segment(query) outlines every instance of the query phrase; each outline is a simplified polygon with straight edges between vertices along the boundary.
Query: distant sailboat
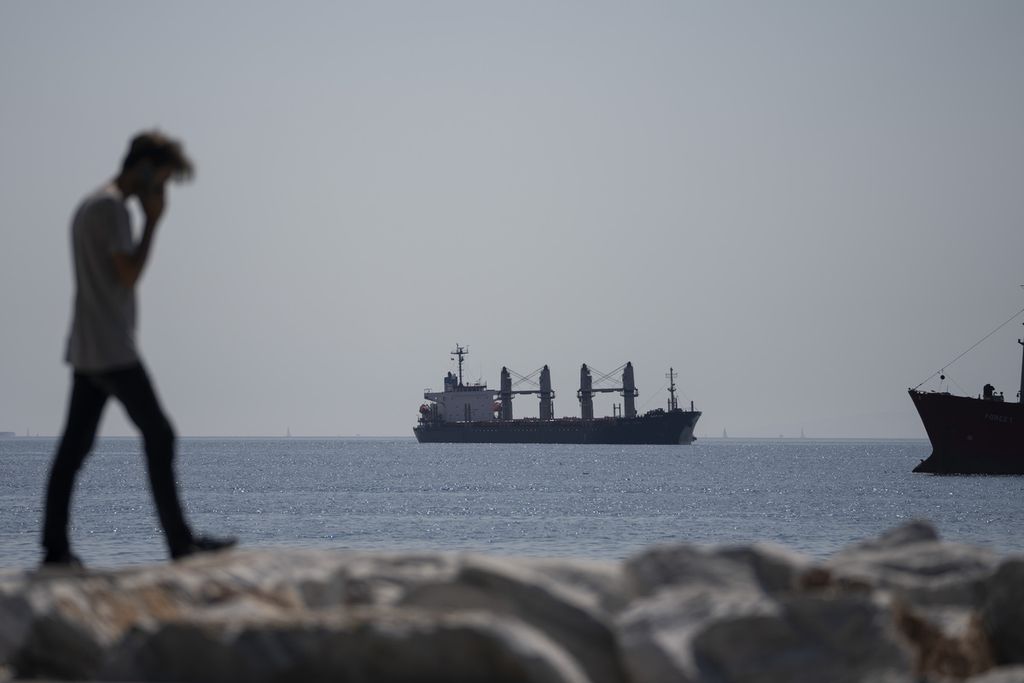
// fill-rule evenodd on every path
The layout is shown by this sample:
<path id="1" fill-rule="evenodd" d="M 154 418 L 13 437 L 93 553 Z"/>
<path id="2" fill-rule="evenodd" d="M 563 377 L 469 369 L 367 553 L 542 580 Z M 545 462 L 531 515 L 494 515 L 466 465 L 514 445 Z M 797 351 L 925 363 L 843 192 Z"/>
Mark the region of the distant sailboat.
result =
<path id="1" fill-rule="evenodd" d="M 723 428 L 722 437 L 724 439 L 728 438 L 728 435 L 726 429 Z"/>
<path id="2" fill-rule="evenodd" d="M 286 427 L 286 437 L 288 438 L 292 437 L 292 435 L 290 431 L 290 427 Z"/>

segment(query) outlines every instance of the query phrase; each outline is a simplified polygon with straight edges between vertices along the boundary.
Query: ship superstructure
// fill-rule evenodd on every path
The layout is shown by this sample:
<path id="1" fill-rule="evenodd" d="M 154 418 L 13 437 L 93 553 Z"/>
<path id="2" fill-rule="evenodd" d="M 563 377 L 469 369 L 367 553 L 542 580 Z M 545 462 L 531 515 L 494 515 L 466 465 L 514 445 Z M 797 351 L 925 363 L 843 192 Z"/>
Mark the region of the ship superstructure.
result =
<path id="1" fill-rule="evenodd" d="M 506 367 L 501 370 L 499 389 L 489 389 L 485 383 L 464 383 L 462 367 L 469 348 L 457 344 L 451 358 L 458 360 L 458 374 L 447 372 L 442 392 L 426 391 L 423 396 L 428 402 L 420 406 L 420 419 L 413 431 L 420 442 L 533 443 L 680 444 L 690 444 L 694 439 L 694 428 L 701 414 L 691 403 L 689 411 L 680 409 L 677 401 L 674 368 L 669 371 L 669 397 L 666 409 L 656 409 L 639 416 L 636 407 L 637 391 L 632 363 L 628 362 L 610 373 L 600 373 L 595 378 L 591 368 L 583 364 L 580 371 L 580 385 L 576 395 L 580 405 L 580 417 L 554 418 L 554 398 L 549 367 L 545 365 L 527 376 L 522 376 Z M 513 414 L 513 400 L 516 395 L 535 394 L 539 399 L 539 418 L 516 418 Z M 612 417 L 594 417 L 594 394 L 615 393 L 622 397 L 622 403 L 614 406 Z M 612 386 L 608 386 L 621 369 L 620 381 Z"/>
<path id="2" fill-rule="evenodd" d="M 432 402 L 421 407 L 421 414 L 429 414 L 431 421 L 450 422 L 466 422 L 489 421 L 495 419 L 494 412 L 496 392 L 489 390 L 485 384 L 464 384 L 463 379 L 463 368 L 464 358 L 468 353 L 468 347 L 456 346 L 456 350 L 451 353 L 458 359 L 458 376 L 451 372 L 445 376 L 443 390 L 439 392 L 425 392 L 423 397 Z M 428 413 L 422 411 L 424 407 L 428 408 Z"/>

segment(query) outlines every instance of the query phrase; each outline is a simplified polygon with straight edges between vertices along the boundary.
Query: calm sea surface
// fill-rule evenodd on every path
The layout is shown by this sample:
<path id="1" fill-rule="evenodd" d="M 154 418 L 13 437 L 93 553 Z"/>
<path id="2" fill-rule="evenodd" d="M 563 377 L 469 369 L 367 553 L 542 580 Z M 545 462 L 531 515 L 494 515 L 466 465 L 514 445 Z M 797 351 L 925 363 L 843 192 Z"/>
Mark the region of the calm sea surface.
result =
<path id="1" fill-rule="evenodd" d="M 707 543 L 771 540 L 819 557 L 911 518 L 931 518 L 945 538 L 987 546 L 1004 553 L 1024 551 L 1024 477 L 943 477 L 910 474 L 913 466 L 931 452 L 925 441 L 706 440 L 688 447 L 418 444 L 410 439 L 222 439 L 180 438 L 177 474 L 190 521 L 200 531 L 237 535 L 247 546 L 295 546 L 328 548 L 472 550 L 492 553 L 622 558 L 649 544 L 676 541 Z M 74 549 L 93 567 L 160 561 L 167 556 L 153 510 L 139 440 L 132 438 L 101 438 L 80 477 L 73 505 L 71 536 Z M 42 438 L 0 438 L 0 567 L 27 567 L 37 563 L 42 494 L 55 440 Z"/>

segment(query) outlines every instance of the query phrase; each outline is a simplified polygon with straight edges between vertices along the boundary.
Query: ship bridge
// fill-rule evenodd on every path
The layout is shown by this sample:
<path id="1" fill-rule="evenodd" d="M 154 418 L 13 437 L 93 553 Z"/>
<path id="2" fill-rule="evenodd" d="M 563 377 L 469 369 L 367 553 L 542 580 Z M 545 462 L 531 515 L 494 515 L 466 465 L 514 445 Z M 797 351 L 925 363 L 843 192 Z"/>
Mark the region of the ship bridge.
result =
<path id="1" fill-rule="evenodd" d="M 497 392 L 487 388 L 486 383 L 464 383 L 462 369 L 464 358 L 468 353 L 468 347 L 456 346 L 456 350 L 452 351 L 453 359 L 458 358 L 458 375 L 448 371 L 444 381 L 444 388 L 442 392 L 424 391 L 424 398 L 434 403 L 423 414 L 433 420 L 445 422 L 482 422 L 495 420 L 495 400 Z"/>

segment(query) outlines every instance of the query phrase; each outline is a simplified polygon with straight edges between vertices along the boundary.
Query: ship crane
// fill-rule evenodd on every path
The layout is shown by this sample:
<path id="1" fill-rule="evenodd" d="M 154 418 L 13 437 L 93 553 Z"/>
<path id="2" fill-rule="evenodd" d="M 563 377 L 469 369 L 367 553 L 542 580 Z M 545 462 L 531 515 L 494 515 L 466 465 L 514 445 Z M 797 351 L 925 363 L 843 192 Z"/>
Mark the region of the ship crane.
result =
<path id="1" fill-rule="evenodd" d="M 592 376 L 591 369 L 584 363 L 581 368 L 580 379 L 580 390 L 576 393 L 581 406 L 581 417 L 586 420 L 594 418 L 593 405 L 593 394 L 598 393 L 611 393 L 620 392 L 624 399 L 624 418 L 635 418 L 637 414 L 635 400 L 638 394 L 635 384 L 633 368 L 630 361 L 608 373 L 599 373 L 596 381 Z M 621 386 L 605 387 L 593 387 L 595 382 L 600 383 L 608 380 L 621 370 L 622 371 L 621 380 Z"/>
<path id="2" fill-rule="evenodd" d="M 674 368 L 670 367 L 670 371 L 667 376 L 670 382 L 669 389 L 670 397 L 668 403 L 668 410 L 673 411 L 678 409 L 678 406 L 676 396 L 676 389 Z"/>
<path id="3" fill-rule="evenodd" d="M 547 364 L 525 376 L 519 374 L 505 367 L 502 368 L 499 396 L 501 416 L 502 420 L 513 420 L 512 399 L 515 395 L 530 394 L 537 394 L 540 398 L 540 420 L 553 420 L 553 405 L 552 400 L 555 396 L 555 392 L 551 388 L 550 371 Z M 523 384 L 531 385 L 535 387 L 531 389 L 514 389 L 514 387 Z M 512 379 L 513 374 L 517 379 L 513 386 Z M 539 383 L 534 379 L 539 373 Z"/>

